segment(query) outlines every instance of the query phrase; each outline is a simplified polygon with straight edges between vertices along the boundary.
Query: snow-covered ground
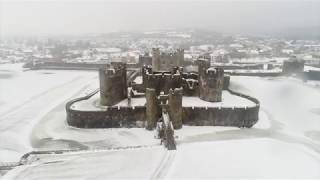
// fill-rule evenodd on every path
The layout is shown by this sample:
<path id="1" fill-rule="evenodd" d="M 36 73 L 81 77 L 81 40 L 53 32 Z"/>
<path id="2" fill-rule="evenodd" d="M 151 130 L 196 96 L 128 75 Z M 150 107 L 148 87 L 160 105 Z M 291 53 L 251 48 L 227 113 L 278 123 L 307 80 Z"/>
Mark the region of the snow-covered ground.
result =
<path id="1" fill-rule="evenodd" d="M 312 70 L 316 71 L 320 71 L 320 68 L 315 67 L 306 65 L 304 67 L 304 71 L 308 71 Z"/>
<path id="2" fill-rule="evenodd" d="M 163 158 L 167 153 L 163 148 L 158 146 L 158 147 L 109 151 L 99 151 L 87 153 L 70 153 L 59 155 L 47 155 L 41 156 L 41 160 L 33 164 L 16 168 L 15 170 L 6 174 L 5 179 L 116 179 L 121 178 L 144 179 L 147 177 L 152 177 L 155 169 L 157 169 Z"/>
<path id="3" fill-rule="evenodd" d="M 29 152 L 32 148 L 30 142 L 30 136 L 32 129 L 37 122 L 50 111 L 59 104 L 77 93 L 90 84 L 92 80 L 97 81 L 97 72 L 63 71 L 48 71 L 44 70 L 34 71 L 22 71 L 22 64 L 14 64 L 12 65 L 0 65 L 0 70 L 10 70 L 6 71 L 11 75 L 0 79 L 0 124 L 0 161 L 17 161 L 23 153 Z"/>
<path id="4" fill-rule="evenodd" d="M 291 135 L 306 138 L 320 144 L 320 105 L 319 101 L 320 97 L 320 89 L 318 86 L 297 79 L 281 77 L 273 78 L 247 77 L 232 77 L 231 89 L 249 94 L 260 99 L 262 111 L 265 111 L 271 117 L 273 122 L 278 123 L 279 129 Z"/>
<path id="5" fill-rule="evenodd" d="M 258 138 L 250 140 L 239 140 L 217 141 L 200 142 L 188 143 L 180 145 L 172 164 L 165 177 L 176 179 L 187 179 L 185 178 L 196 179 L 202 178 L 210 179 L 243 178 L 247 179 L 252 178 L 319 178 L 320 174 L 319 168 L 320 166 L 319 155 L 302 146 L 266 138 Z"/>
<path id="6" fill-rule="evenodd" d="M 28 165 L 21 166 L 10 171 L 2 178 L 7 179 L 54 179 L 61 178 L 68 179 L 72 178 L 77 179 L 134 178 L 136 179 L 187 178 L 293 178 L 320 178 L 320 88 L 316 85 L 288 78 L 231 77 L 231 89 L 246 93 L 259 99 L 261 103 L 260 120 L 252 129 L 242 129 L 231 127 L 195 127 L 185 126 L 179 130 L 175 131 L 177 142 L 177 151 L 166 151 L 153 136 L 153 132 L 138 128 L 126 129 L 80 129 L 68 127 L 65 122 L 65 113 L 64 104 L 70 99 L 81 96 L 97 87 L 98 80 L 96 72 L 75 71 L 34 71 L 22 72 L 19 67 L 14 67 L 10 76 L 1 76 L 0 81 L 1 103 L 1 109 L 4 103 L 13 107 L 0 111 L 0 161 L 11 161 L 15 160 L 24 153 L 33 149 L 43 150 L 52 149 L 81 149 L 85 150 L 57 155 L 35 155 L 39 159 Z M 15 99 L 24 98 L 19 93 L 25 92 L 28 97 L 24 101 Z M 1 85 L 10 80 L 12 85 L 8 88 Z M 51 77 L 51 83 L 43 84 L 39 83 Z M 22 76 L 30 83 L 21 83 Z M 105 150 L 109 148 L 125 148 L 120 150 Z"/>
<path id="7" fill-rule="evenodd" d="M 134 80 L 134 82 L 138 84 L 142 84 L 143 82 L 142 76 L 137 76 Z"/>

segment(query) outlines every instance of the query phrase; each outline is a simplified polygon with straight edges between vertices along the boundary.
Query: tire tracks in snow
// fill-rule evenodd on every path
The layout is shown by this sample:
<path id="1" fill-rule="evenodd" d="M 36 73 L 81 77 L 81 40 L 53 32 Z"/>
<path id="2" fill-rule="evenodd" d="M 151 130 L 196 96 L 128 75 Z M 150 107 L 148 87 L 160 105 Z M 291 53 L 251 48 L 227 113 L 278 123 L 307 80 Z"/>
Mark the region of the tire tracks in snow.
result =
<path id="1" fill-rule="evenodd" d="M 29 137 L 32 130 L 42 117 L 55 107 L 55 106 L 63 101 L 67 98 L 69 98 L 82 87 L 88 85 L 91 81 L 93 79 L 92 76 L 85 77 L 83 76 L 78 76 L 66 82 L 39 94 L 32 99 L 15 109 L 14 109 L 5 115 L 0 117 L 1 126 L 0 129 L 0 139 L 6 139 L 10 138 L 10 141 L 0 144 L 0 153 L 3 147 L 10 147 L 21 153 L 24 153 L 30 150 L 31 146 L 29 141 Z"/>
<path id="2" fill-rule="evenodd" d="M 26 119 L 30 119 L 30 118 L 38 116 L 38 113 L 34 114 L 34 110 L 39 108 L 36 107 L 44 106 L 42 105 L 46 103 L 42 103 L 38 104 L 38 102 L 47 101 L 48 101 L 48 107 L 59 99 L 55 96 L 47 97 L 48 96 L 56 94 L 59 95 L 64 94 L 68 94 L 73 91 L 69 91 L 68 93 L 63 93 L 64 90 L 71 86 L 76 85 L 81 82 L 82 82 L 82 77 L 77 77 L 65 83 L 59 85 L 53 88 L 34 96 L 29 100 L 21 105 L 17 108 L 10 109 L 12 110 L 11 111 L 7 113 L 0 118 L 0 122 L 7 121 L 16 121 L 20 123 L 25 123 L 20 120 Z M 2 126 L 0 130 L 4 131 L 12 126 L 16 126 L 18 124 L 11 122 L 7 125 L 7 127 L 3 126 L 7 123 L 2 123 Z M 20 116 L 24 116 L 26 118 L 17 118 Z M 39 113 L 41 113 L 40 110 Z"/>
<path id="3" fill-rule="evenodd" d="M 1 113 L 1 117 L 0 122 L 4 120 L 6 116 L 9 116 L 10 114 L 18 112 L 21 109 L 26 105 L 30 104 L 31 103 L 44 96 L 45 96 L 52 91 L 54 91 L 70 83 L 78 80 L 82 77 L 77 77 L 67 82 L 58 85 L 48 89 L 38 94 L 32 96 L 28 99 L 22 103 L 13 107 L 10 109 L 6 111 Z"/>
<path id="4" fill-rule="evenodd" d="M 175 158 L 176 152 L 176 150 L 166 150 L 165 154 L 164 154 L 162 159 L 159 165 L 155 170 L 152 175 L 150 179 L 154 180 L 157 179 L 164 179 L 170 168 Z"/>

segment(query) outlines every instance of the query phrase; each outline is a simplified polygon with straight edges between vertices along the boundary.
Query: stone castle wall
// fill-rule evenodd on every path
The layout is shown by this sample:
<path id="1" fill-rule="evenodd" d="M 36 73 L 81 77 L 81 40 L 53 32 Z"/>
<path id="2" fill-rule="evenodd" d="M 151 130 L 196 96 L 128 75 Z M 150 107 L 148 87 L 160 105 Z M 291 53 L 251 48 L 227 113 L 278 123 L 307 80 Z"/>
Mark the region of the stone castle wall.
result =
<path id="1" fill-rule="evenodd" d="M 74 102 L 88 99 L 93 95 L 91 94 L 84 97 L 78 98 L 67 103 L 66 107 L 67 117 L 67 123 L 71 126 L 82 128 L 106 128 L 129 127 L 147 127 L 148 112 L 145 106 L 125 107 L 110 107 L 106 110 L 94 111 L 80 111 L 72 109 L 71 107 Z M 244 107 L 182 107 L 182 123 L 189 125 L 202 126 L 206 125 L 211 126 L 223 126 L 246 127 L 251 127 L 258 121 L 260 104 L 258 100 L 252 97 L 236 92 L 229 90 L 230 93 L 236 95 L 246 98 L 256 103 L 256 106 Z M 178 100 L 171 104 L 179 104 L 181 99 L 177 99 Z M 176 117 L 172 116 L 175 122 L 180 122 L 174 119 Z M 158 120 L 156 114 L 154 121 Z"/>
<path id="2" fill-rule="evenodd" d="M 68 116 L 67 117 L 67 123 L 71 126 L 82 128 L 109 128 L 132 127 L 145 127 L 146 111 L 145 106 L 137 106 L 133 107 L 111 107 L 104 111 L 81 111 L 71 110 L 67 111 Z"/>
<path id="3" fill-rule="evenodd" d="M 203 126 L 223 126 L 246 127 L 251 127 L 258 121 L 259 105 L 255 107 L 251 107 L 247 108 L 241 107 L 222 107 L 221 109 L 217 108 L 209 107 L 208 108 L 204 107 L 194 107 L 192 110 L 192 107 L 187 107 L 183 108 L 183 123 L 188 125 Z"/>
<path id="4" fill-rule="evenodd" d="M 228 88 L 230 77 L 224 75 L 223 69 L 219 68 L 210 68 L 210 62 L 203 60 L 198 61 L 199 69 L 199 74 L 187 73 L 182 73 L 183 70 L 178 68 L 171 68 L 171 71 L 155 71 L 150 67 L 143 67 L 142 70 L 143 83 L 140 88 L 144 90 L 146 99 L 146 106 L 125 107 L 115 106 L 114 105 L 127 97 L 127 76 L 126 65 L 122 63 L 112 63 L 111 66 L 105 69 L 100 69 L 99 73 L 100 77 L 100 104 L 107 107 L 107 109 L 98 109 L 94 111 L 81 111 L 71 108 L 72 104 L 75 102 L 89 99 L 93 94 L 80 98 L 76 99 L 67 103 L 66 107 L 67 115 L 67 121 L 69 125 L 81 128 L 101 128 L 124 127 L 145 127 L 150 130 L 156 127 L 156 123 L 161 116 L 161 106 L 165 111 L 169 113 L 172 123 L 175 129 L 181 128 L 182 124 L 195 125 L 250 127 L 256 123 L 258 119 L 259 107 L 259 100 L 230 90 Z M 196 89 L 191 91 L 190 94 L 199 96 L 203 100 L 212 102 L 221 101 L 222 89 L 229 90 L 231 94 L 243 97 L 255 102 L 256 105 L 251 107 L 182 107 L 182 99 L 185 92 L 184 86 L 187 81 L 195 81 Z M 133 72 L 131 80 L 136 76 Z M 160 95 L 161 90 L 165 93 Z"/>
<path id="5" fill-rule="evenodd" d="M 80 101 L 87 100 L 100 91 L 98 89 L 93 92 L 83 97 L 77 98 L 68 102 L 66 105 L 67 121 L 68 125 L 79 128 L 108 128 L 131 127 L 145 127 L 144 123 L 146 118 L 146 113 L 145 115 L 146 110 L 145 106 L 125 107 L 118 107 L 114 106 L 110 107 L 103 111 L 81 111 L 70 108 L 74 103 Z"/>
<path id="6" fill-rule="evenodd" d="M 259 118 L 259 114 L 260 104 L 257 99 L 247 95 L 233 91 L 229 89 L 228 90 L 231 94 L 246 98 L 252 101 L 256 104 L 255 106 L 241 107 L 183 107 L 183 123 L 188 125 L 201 126 L 226 126 L 241 127 L 245 127 L 249 128 L 253 126 L 257 122 Z"/>

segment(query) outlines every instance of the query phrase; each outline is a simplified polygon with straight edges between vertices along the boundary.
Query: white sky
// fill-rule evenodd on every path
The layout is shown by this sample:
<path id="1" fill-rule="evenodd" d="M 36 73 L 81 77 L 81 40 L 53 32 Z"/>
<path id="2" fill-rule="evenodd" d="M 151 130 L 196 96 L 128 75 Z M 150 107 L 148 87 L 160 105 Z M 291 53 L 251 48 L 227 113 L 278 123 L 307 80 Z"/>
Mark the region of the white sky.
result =
<path id="1" fill-rule="evenodd" d="M 203 1 L 186 1 L 182 0 L 170 1 L 144 1 L 138 0 L 124 1 L 98 0 L 92 1 L 84 0 L 80 1 L 74 0 L 44 0 L 40 1 L 12 0 L 0 0 L 0 30 L 2 35 L 15 34 L 70 34 L 93 33 L 100 33 L 121 30 L 145 30 L 165 28 L 182 28 L 186 27 L 211 28 L 223 32 L 265 32 L 294 27 L 320 26 L 320 1 L 293 0 L 265 1 L 251 0 Z"/>

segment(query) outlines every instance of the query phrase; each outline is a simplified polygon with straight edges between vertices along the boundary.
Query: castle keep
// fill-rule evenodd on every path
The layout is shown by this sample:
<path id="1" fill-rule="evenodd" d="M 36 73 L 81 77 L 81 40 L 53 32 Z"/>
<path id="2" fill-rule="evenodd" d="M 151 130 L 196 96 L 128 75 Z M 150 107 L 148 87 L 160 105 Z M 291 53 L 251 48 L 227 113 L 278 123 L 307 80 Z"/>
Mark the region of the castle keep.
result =
<path id="1" fill-rule="evenodd" d="M 183 66 L 184 56 L 184 50 L 182 49 L 178 49 L 174 52 L 168 53 L 162 53 L 159 48 L 153 48 L 152 51 L 152 67 L 154 71 L 165 71 L 174 67 L 179 67 Z"/>
<path id="2" fill-rule="evenodd" d="M 112 63 L 106 67 L 99 70 L 100 88 L 95 92 L 84 97 L 78 98 L 67 103 L 66 107 L 67 113 L 67 121 L 69 125 L 81 128 L 103 128 L 126 127 L 143 127 L 149 130 L 156 128 L 158 120 L 162 120 L 171 123 L 174 129 L 178 129 L 182 128 L 183 124 L 191 125 L 251 127 L 257 122 L 259 110 L 259 101 L 252 97 L 229 90 L 229 85 L 230 77 L 224 75 L 224 69 L 216 67 L 210 67 L 210 62 L 206 59 L 200 59 L 197 61 L 198 67 L 198 72 L 185 72 L 181 65 L 183 61 L 183 50 L 178 50 L 172 54 L 161 54 L 158 49 L 154 48 L 152 51 L 152 66 L 143 66 L 139 71 L 129 72 L 124 63 Z M 228 104 L 223 100 L 226 98 L 240 98 L 247 102 L 247 105 L 239 104 Z M 133 80 L 141 76 L 141 83 Z"/>

